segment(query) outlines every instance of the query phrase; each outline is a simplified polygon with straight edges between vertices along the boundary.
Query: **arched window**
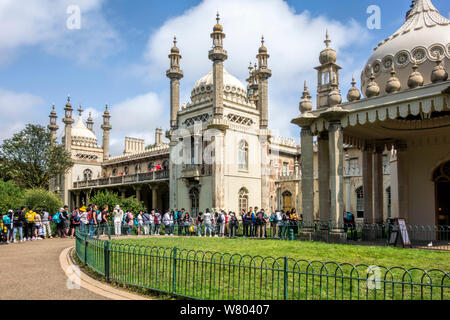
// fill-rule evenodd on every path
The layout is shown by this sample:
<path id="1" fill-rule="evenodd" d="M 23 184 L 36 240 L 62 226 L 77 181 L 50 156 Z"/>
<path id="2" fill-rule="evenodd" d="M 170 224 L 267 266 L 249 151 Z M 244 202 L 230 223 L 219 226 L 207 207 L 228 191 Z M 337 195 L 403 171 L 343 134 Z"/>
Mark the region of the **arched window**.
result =
<path id="1" fill-rule="evenodd" d="M 86 171 L 85 169 L 83 173 L 84 179 L 84 181 L 88 181 L 92 180 L 92 174 L 93 174 L 92 170 L 88 169 L 86 169 Z"/>
<path id="2" fill-rule="evenodd" d="M 153 172 L 154 170 L 154 164 L 153 163 L 149 163 L 148 166 L 148 170 L 149 172 Z"/>
<path id="3" fill-rule="evenodd" d="M 238 166 L 239 170 L 248 170 L 248 144 L 245 140 L 241 140 L 239 143 L 238 148 L 239 148 L 238 153 Z"/>
<path id="4" fill-rule="evenodd" d="M 244 187 L 240 189 L 239 194 L 239 204 L 238 202 L 239 209 L 239 213 L 243 211 L 242 210 L 248 211 L 248 190 Z"/>
<path id="5" fill-rule="evenodd" d="M 169 171 L 169 163 L 167 160 L 163 162 L 163 169 L 167 171 L 168 169 Z"/>
<path id="6" fill-rule="evenodd" d="M 137 175 L 140 171 L 140 166 L 138 163 L 135 167 L 135 172 Z"/>
<path id="7" fill-rule="evenodd" d="M 127 165 L 125 168 L 124 166 L 124 175 L 128 175 L 129 171 L 129 169 Z"/>
<path id="8" fill-rule="evenodd" d="M 356 196 L 356 204 L 357 218 L 363 218 L 364 216 L 364 196 L 363 187 L 361 186 L 355 190 Z"/>
<path id="9" fill-rule="evenodd" d="M 191 202 L 191 215 L 193 216 L 197 216 L 199 212 L 199 192 L 198 188 L 195 188 L 195 187 L 191 189 L 189 193 Z"/>
<path id="10" fill-rule="evenodd" d="M 114 168 L 112 172 L 112 176 L 117 176 L 118 171 L 117 168 Z"/>

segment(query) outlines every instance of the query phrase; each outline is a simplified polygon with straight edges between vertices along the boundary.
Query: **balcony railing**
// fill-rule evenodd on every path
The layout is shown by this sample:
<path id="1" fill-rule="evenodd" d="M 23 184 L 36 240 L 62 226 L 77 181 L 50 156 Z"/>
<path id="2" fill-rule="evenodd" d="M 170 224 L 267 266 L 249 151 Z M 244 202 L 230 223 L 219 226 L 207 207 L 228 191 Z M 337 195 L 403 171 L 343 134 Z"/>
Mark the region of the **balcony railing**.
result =
<path id="1" fill-rule="evenodd" d="M 116 177 L 104 178 L 93 180 L 73 182 L 73 188 L 76 189 L 94 187 L 101 187 L 113 185 L 130 184 L 153 181 L 169 179 L 169 170 L 160 170 L 160 171 L 145 173 L 130 175 L 120 176 Z"/>

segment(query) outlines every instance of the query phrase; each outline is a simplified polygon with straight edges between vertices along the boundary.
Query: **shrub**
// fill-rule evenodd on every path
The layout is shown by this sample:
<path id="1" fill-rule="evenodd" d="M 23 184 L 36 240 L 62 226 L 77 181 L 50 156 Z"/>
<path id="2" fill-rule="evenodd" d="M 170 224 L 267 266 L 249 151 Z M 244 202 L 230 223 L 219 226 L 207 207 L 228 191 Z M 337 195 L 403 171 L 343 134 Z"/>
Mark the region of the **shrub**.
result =
<path id="1" fill-rule="evenodd" d="M 50 191 L 42 189 L 31 189 L 26 191 L 25 192 L 24 200 L 23 202 L 25 206 L 32 206 L 36 212 L 36 210 L 43 210 L 45 207 L 51 213 L 55 213 L 63 206 L 63 202 L 57 195 Z"/>
<path id="2" fill-rule="evenodd" d="M 0 213 L 7 213 L 8 210 L 15 210 L 21 206 L 22 206 L 23 200 L 24 192 L 11 181 L 6 182 L 0 179 Z"/>
<path id="3" fill-rule="evenodd" d="M 100 211 L 104 205 L 109 205 L 109 210 L 111 213 L 116 205 L 121 206 L 122 210 L 126 211 L 127 210 L 131 210 L 135 213 L 141 210 L 145 210 L 144 204 L 140 201 L 139 201 L 134 197 L 130 197 L 123 200 L 120 196 L 115 193 L 108 191 L 101 191 L 92 197 L 90 200 L 91 203 L 97 205 Z"/>

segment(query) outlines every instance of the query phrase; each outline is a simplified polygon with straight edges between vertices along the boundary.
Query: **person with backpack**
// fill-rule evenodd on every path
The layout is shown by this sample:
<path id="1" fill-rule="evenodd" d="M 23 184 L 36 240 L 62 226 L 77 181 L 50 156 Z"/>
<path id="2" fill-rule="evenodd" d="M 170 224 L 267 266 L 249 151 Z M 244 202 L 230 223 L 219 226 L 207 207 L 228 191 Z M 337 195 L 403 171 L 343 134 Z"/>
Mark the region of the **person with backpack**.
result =
<path id="1" fill-rule="evenodd" d="M 243 227 L 243 237 L 249 237 L 250 235 L 251 216 L 250 212 L 245 212 L 245 209 L 243 209 L 241 215 L 242 215 Z"/>
<path id="2" fill-rule="evenodd" d="M 265 230 L 264 226 L 265 226 L 267 222 L 266 217 L 264 211 L 264 209 L 262 209 L 256 213 L 256 236 L 259 238 L 265 238 Z"/>
<path id="3" fill-rule="evenodd" d="M 272 237 L 274 240 L 277 236 L 278 220 L 278 213 L 276 210 L 274 213 L 273 211 L 269 217 L 269 219 L 270 225 L 272 229 Z"/>
<path id="4" fill-rule="evenodd" d="M 80 224 L 79 228 L 84 232 L 86 227 L 89 223 L 89 212 L 88 214 L 87 209 L 84 205 L 83 207 L 81 207 L 79 211 L 80 211 Z"/>
<path id="5" fill-rule="evenodd" d="M 153 233 L 157 236 L 161 235 L 160 234 L 161 219 L 161 215 L 158 211 L 154 210 L 154 217 L 155 233 Z"/>
<path id="6" fill-rule="evenodd" d="M 177 218 L 176 218 L 178 230 L 178 236 L 181 236 L 182 234 L 183 227 L 183 223 L 182 219 L 184 215 L 185 210 L 183 207 L 177 214 Z"/>
<path id="7" fill-rule="evenodd" d="M 196 217 L 196 221 L 197 233 L 199 237 L 202 237 L 202 225 L 204 220 L 203 217 L 203 212 L 199 212 L 199 214 L 197 218 Z"/>
<path id="8" fill-rule="evenodd" d="M 70 237 L 73 238 L 75 234 L 76 228 L 78 228 L 80 225 L 80 219 L 81 213 L 80 209 L 76 208 L 72 213 L 69 220 L 70 220 Z"/>
<path id="9" fill-rule="evenodd" d="M 18 231 L 19 235 L 19 240 L 20 242 L 24 242 L 23 225 L 25 221 L 25 207 L 21 207 L 21 209 L 16 210 L 16 211 L 13 216 L 13 236 L 12 243 L 16 242 L 16 234 Z"/>
<path id="10" fill-rule="evenodd" d="M 64 208 L 60 208 L 60 210 L 52 217 L 52 221 L 56 224 L 57 232 L 57 236 L 60 238 L 65 238 L 64 225 L 64 220 L 62 219 L 64 210 Z"/>
<path id="11" fill-rule="evenodd" d="M 143 227 L 143 211 L 141 211 L 143 210 L 139 211 L 136 217 L 136 223 L 138 235 L 141 235 L 141 230 L 142 232 L 141 228 Z"/>
<path id="12" fill-rule="evenodd" d="M 205 225 L 204 232 L 204 236 L 207 237 L 207 233 L 209 230 L 209 237 L 212 237 L 212 217 L 209 209 L 206 209 L 206 211 L 203 215 L 203 217 Z"/>
<path id="13" fill-rule="evenodd" d="M 236 237 L 236 233 L 239 226 L 239 222 L 234 212 L 230 212 L 229 219 L 229 230 L 230 228 L 229 234 L 230 238 Z"/>
<path id="14" fill-rule="evenodd" d="M 144 235 L 149 235 L 150 233 L 150 215 L 146 210 L 143 214 L 143 227 Z"/>
<path id="15" fill-rule="evenodd" d="M 134 223 L 134 218 L 133 214 L 131 210 L 127 210 L 125 218 L 125 225 L 127 226 L 126 233 L 128 237 L 131 233 Z"/>
<path id="16" fill-rule="evenodd" d="M 63 217 L 64 225 L 64 232 L 66 237 L 68 237 L 70 234 L 70 222 L 71 212 L 69 212 L 69 208 L 66 204 L 64 207 Z"/>
<path id="17" fill-rule="evenodd" d="M 25 214 L 26 223 L 25 224 L 25 238 L 29 241 L 37 240 L 34 234 L 35 230 L 35 226 L 36 214 L 33 210 L 33 206 L 29 206 L 28 210 Z"/>
<path id="18" fill-rule="evenodd" d="M 226 218 L 226 214 L 224 210 L 221 210 L 221 211 L 218 216 L 219 232 L 219 237 L 224 237 L 225 229 Z"/>
<path id="19" fill-rule="evenodd" d="M 162 221 L 164 225 L 165 236 L 167 236 L 171 235 L 171 229 L 170 231 L 171 224 L 173 221 L 171 216 L 170 211 L 167 211 L 164 215 L 162 219 Z"/>
<path id="20" fill-rule="evenodd" d="M 51 239 L 52 237 L 51 225 L 50 224 L 51 218 L 50 214 L 46 208 L 44 208 L 44 210 L 42 212 L 42 225 L 44 233 L 44 238 L 46 238 L 46 237 Z"/>
<path id="21" fill-rule="evenodd" d="M 294 235 L 297 235 L 298 233 L 298 224 L 299 218 L 298 216 L 295 208 L 293 208 L 289 216 L 290 223 L 292 230 L 293 228 Z"/>
<path id="22" fill-rule="evenodd" d="M 4 215 L 2 219 L 6 232 L 6 243 L 9 244 L 12 238 L 12 219 L 13 211 L 11 210 L 9 210 L 7 214 Z"/>
<path id="23" fill-rule="evenodd" d="M 43 233 L 42 223 L 42 219 L 39 211 L 37 212 L 36 213 L 35 224 L 33 232 L 34 232 L 34 238 L 37 240 L 42 240 L 43 238 L 41 237 Z"/>

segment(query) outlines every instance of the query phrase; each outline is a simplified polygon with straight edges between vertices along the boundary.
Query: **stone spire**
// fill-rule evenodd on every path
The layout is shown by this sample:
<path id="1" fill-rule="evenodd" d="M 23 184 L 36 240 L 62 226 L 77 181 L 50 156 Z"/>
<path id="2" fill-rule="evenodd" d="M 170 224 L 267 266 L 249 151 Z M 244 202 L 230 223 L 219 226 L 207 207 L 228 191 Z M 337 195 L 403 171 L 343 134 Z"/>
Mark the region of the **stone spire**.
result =
<path id="1" fill-rule="evenodd" d="M 339 88 L 337 84 L 336 76 L 334 75 L 333 79 L 331 84 L 332 90 L 328 95 L 328 105 L 329 107 L 333 107 L 342 103 L 342 97 Z"/>
<path id="2" fill-rule="evenodd" d="M 264 36 L 262 36 L 261 41 L 261 46 L 259 49 L 259 54 L 256 56 L 258 60 L 258 68 L 257 72 L 258 82 L 258 92 L 259 96 L 258 101 L 258 108 L 260 112 L 260 128 L 265 130 L 268 126 L 268 80 L 272 75 L 272 71 L 268 67 L 268 58 L 271 56 L 267 53 L 267 49 L 264 45 Z"/>
<path id="3" fill-rule="evenodd" d="M 74 123 L 74 119 L 72 117 L 73 109 L 70 102 L 70 96 L 68 96 L 66 105 L 64 109 L 65 111 L 65 117 L 63 118 L 63 122 L 65 125 L 65 130 L 64 143 L 66 151 L 70 152 L 71 148 L 71 140 L 72 142 L 71 132 L 72 124 Z"/>
<path id="4" fill-rule="evenodd" d="M 248 68 L 249 72 L 249 77 L 246 81 L 248 82 L 247 90 L 248 88 L 248 99 L 249 101 L 255 103 L 253 104 L 257 104 L 258 98 L 258 81 L 257 70 L 256 65 L 254 68 L 251 61 Z"/>
<path id="5" fill-rule="evenodd" d="M 422 75 L 418 70 L 417 72 L 418 66 L 416 62 L 414 62 L 413 68 L 412 66 L 413 71 L 410 75 L 408 79 L 408 87 L 411 89 L 413 89 L 423 85 L 424 83 L 424 79 Z"/>
<path id="6" fill-rule="evenodd" d="M 89 116 L 86 123 L 87 124 L 87 128 L 93 132 L 94 132 L 93 129 L 94 123 L 92 118 L 92 114 L 93 113 L 89 112 Z"/>
<path id="7" fill-rule="evenodd" d="M 352 77 L 352 83 L 351 81 L 352 86 L 349 90 L 347 96 L 348 101 L 351 102 L 360 100 L 361 96 L 361 94 L 359 90 L 355 85 L 356 85 L 356 82 L 354 77 Z"/>
<path id="8" fill-rule="evenodd" d="M 370 80 L 369 82 L 365 94 L 366 92 L 366 97 L 369 98 L 377 96 L 380 94 L 380 89 L 378 85 L 375 81 L 375 77 L 372 69 L 371 73 Z"/>
<path id="9" fill-rule="evenodd" d="M 307 113 L 312 111 L 312 106 L 311 97 L 307 87 L 307 83 L 305 79 L 304 86 L 304 90 L 303 92 L 301 101 L 299 105 L 300 112 L 303 114 Z"/>
<path id="10" fill-rule="evenodd" d="M 169 56 L 170 62 L 170 69 L 166 72 L 166 76 L 170 79 L 170 90 L 171 94 L 170 99 L 170 124 L 172 129 L 177 128 L 177 115 L 180 108 L 180 81 L 184 76 L 183 72 L 180 67 L 180 60 L 182 57 L 178 48 L 176 45 L 177 44 L 176 35 L 173 42 L 174 44 L 172 48 Z"/>
<path id="11" fill-rule="evenodd" d="M 448 73 L 443 65 L 443 59 L 441 55 L 439 54 L 438 53 L 438 58 L 436 62 L 436 65 L 433 70 L 431 75 L 431 79 L 432 83 L 442 82 L 443 81 L 447 81 L 448 77 Z"/>
<path id="12" fill-rule="evenodd" d="M 321 65 L 315 68 L 318 72 L 317 105 L 317 109 L 323 108 L 327 108 L 330 106 L 328 102 L 329 101 L 328 97 L 333 90 L 339 91 L 339 70 L 342 68 L 336 64 L 337 59 L 337 55 L 336 51 L 330 47 L 331 40 L 327 29 L 324 42 L 326 47 L 320 53 L 319 60 Z M 336 98 L 337 96 L 334 94 Z M 330 101 L 334 101 L 333 99 Z"/>
<path id="13" fill-rule="evenodd" d="M 103 159 L 104 161 L 108 160 L 110 156 L 109 151 L 110 145 L 109 138 L 110 134 L 109 132 L 112 128 L 111 124 L 110 123 L 110 119 L 111 117 L 108 109 L 108 105 L 106 105 L 105 110 L 103 116 L 103 123 L 101 127 L 103 131 Z"/>
<path id="14" fill-rule="evenodd" d="M 224 94 L 223 81 L 223 62 L 228 58 L 227 51 L 223 49 L 223 40 L 226 36 L 220 23 L 220 17 L 218 12 L 217 15 L 217 22 L 213 29 L 211 36 L 213 40 L 213 46 L 209 53 L 209 58 L 213 63 L 213 82 L 214 86 L 213 99 L 214 108 L 213 113 L 215 117 L 219 117 L 223 116 L 223 98 Z"/>
<path id="15" fill-rule="evenodd" d="M 59 128 L 59 126 L 57 124 L 57 115 L 55 111 L 55 106 L 53 103 L 51 112 L 49 116 L 50 120 L 50 122 L 48 126 L 48 128 L 51 132 L 52 138 L 52 143 L 56 143 L 56 137 L 57 131 Z"/>
<path id="16" fill-rule="evenodd" d="M 401 85 L 400 80 L 396 77 L 396 73 L 393 65 L 392 64 L 391 71 L 391 77 L 387 80 L 385 91 L 390 94 L 390 93 L 394 93 L 400 91 L 401 89 Z"/>

